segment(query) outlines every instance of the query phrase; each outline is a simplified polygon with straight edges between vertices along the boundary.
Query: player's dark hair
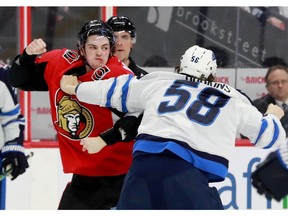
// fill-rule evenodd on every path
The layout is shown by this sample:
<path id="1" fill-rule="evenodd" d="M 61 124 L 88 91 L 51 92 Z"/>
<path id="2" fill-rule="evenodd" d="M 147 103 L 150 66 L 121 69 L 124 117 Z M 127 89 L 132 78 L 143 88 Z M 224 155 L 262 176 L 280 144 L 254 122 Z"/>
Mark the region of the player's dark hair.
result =
<path id="1" fill-rule="evenodd" d="M 111 52 L 114 48 L 115 43 L 115 39 L 113 31 L 111 27 L 101 20 L 93 20 L 84 24 L 84 25 L 80 30 L 78 33 L 78 38 L 77 36 L 78 41 L 78 45 L 77 43 L 78 48 L 80 48 L 84 47 L 85 43 L 87 42 L 87 38 L 92 35 L 96 35 L 103 36 L 107 37 L 109 41 Z"/>

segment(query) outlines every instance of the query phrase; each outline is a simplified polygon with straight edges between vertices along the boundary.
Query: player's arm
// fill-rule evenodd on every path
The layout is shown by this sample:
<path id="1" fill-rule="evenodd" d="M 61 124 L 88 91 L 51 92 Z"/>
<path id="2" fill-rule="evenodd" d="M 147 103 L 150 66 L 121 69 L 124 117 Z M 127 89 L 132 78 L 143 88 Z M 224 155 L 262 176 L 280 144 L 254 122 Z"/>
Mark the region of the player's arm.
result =
<path id="1" fill-rule="evenodd" d="M 141 87 L 136 86 L 139 81 L 136 76 L 130 75 L 122 75 L 115 78 L 110 78 L 105 80 L 82 82 L 84 83 L 79 83 L 77 77 L 70 75 L 63 75 L 60 81 L 60 86 L 61 90 L 68 94 L 76 95 L 79 101 L 104 107 L 109 107 L 114 108 L 121 112 L 125 113 L 130 112 L 130 113 L 134 112 L 140 114 L 143 110 L 139 104 L 138 100 L 128 100 L 128 98 L 135 97 L 139 98 L 141 90 L 137 90 Z M 134 87 L 132 87 L 132 82 L 133 84 Z M 132 91 L 131 89 L 135 89 Z"/>
<path id="2" fill-rule="evenodd" d="M 46 63 L 36 64 L 35 63 L 36 56 L 46 52 L 46 46 L 45 42 L 41 39 L 35 39 L 25 48 L 22 54 L 16 56 L 13 62 L 12 61 L 11 71 L 9 74 L 9 80 L 12 86 L 23 90 L 30 91 L 34 90 L 39 91 L 47 91 L 48 89 L 47 85 L 44 78 L 44 74 Z"/>
<path id="3" fill-rule="evenodd" d="M 111 145 L 121 141 L 124 142 L 129 142 L 135 139 L 138 131 L 138 128 L 141 122 L 143 115 L 143 113 L 138 116 L 139 117 L 128 115 L 127 117 L 127 115 L 123 117 L 116 122 L 113 127 L 104 132 L 100 134 L 100 136 L 104 142 L 108 145 Z M 139 79 L 149 73 L 144 70 L 138 67 L 139 76 L 136 77 Z"/>
<path id="4" fill-rule="evenodd" d="M 132 115 L 125 116 L 117 121 L 112 128 L 100 134 L 100 137 L 105 141 L 107 145 L 111 145 L 121 141 L 124 142 L 128 142 L 134 140 L 137 134 L 138 128 L 141 122 L 143 115 L 144 114 L 142 114 L 137 117 Z"/>
<path id="5" fill-rule="evenodd" d="M 259 148 L 268 149 L 273 147 L 276 148 L 284 142 L 286 138 L 286 134 L 284 128 L 283 128 L 279 118 L 283 117 L 283 111 L 280 107 L 276 105 L 270 104 L 268 109 L 266 115 L 264 115 L 258 111 L 256 107 L 242 103 L 238 103 L 237 108 L 240 113 L 244 114 L 240 116 L 240 125 L 239 132 L 243 135 L 249 139 L 254 146 Z"/>
<path id="6" fill-rule="evenodd" d="M 1 150 L 2 172 L 5 172 L 12 169 L 10 174 L 12 180 L 16 179 L 19 175 L 24 173 L 29 166 L 25 154 L 25 149 L 23 145 L 24 138 L 25 120 L 23 116 L 20 111 L 20 107 L 16 100 L 16 95 L 14 95 L 13 91 L 10 85 L 0 82 L 1 90 L 0 106 L 1 110 L 0 115 L 1 116 L 0 121 L 4 136 L 4 145 Z"/>
<path id="7" fill-rule="evenodd" d="M 106 80 L 89 82 L 80 83 L 75 76 L 64 75 L 60 82 L 61 89 L 65 92 L 69 94 L 75 94 L 79 100 L 84 102 L 108 107 L 112 107 L 123 112 L 133 111 L 136 112 L 134 115 L 129 115 L 120 120 L 115 123 L 114 127 L 102 133 L 99 137 L 89 138 L 84 139 L 82 142 L 85 151 L 87 149 L 89 153 L 96 153 L 101 150 L 104 146 L 109 145 L 115 144 L 117 142 L 122 141 L 126 142 L 135 139 L 137 134 L 137 130 L 143 116 L 138 117 L 142 111 L 133 109 L 128 109 L 126 105 L 127 105 L 127 97 L 129 89 L 129 84 L 133 76 L 125 75 L 119 77 Z"/>
<path id="8" fill-rule="evenodd" d="M 103 148 L 108 145 L 112 145 L 118 142 L 128 142 L 134 140 L 136 137 L 138 128 L 142 119 L 142 113 L 139 117 L 133 116 L 127 116 L 122 119 L 118 120 L 113 127 L 97 136 L 98 137 L 92 137 L 84 138 L 80 143 L 83 147 L 83 151 L 87 150 L 89 154 L 92 154 L 97 153 Z"/>

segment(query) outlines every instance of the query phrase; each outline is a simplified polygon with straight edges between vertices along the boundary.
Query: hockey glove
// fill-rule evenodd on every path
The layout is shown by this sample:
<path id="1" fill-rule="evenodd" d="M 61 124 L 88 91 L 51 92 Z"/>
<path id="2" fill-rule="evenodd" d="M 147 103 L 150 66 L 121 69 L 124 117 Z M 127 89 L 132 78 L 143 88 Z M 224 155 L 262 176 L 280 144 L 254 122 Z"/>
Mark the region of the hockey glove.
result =
<path id="1" fill-rule="evenodd" d="M 256 169 L 252 174 L 251 176 L 252 180 L 252 185 L 256 188 L 258 193 L 260 194 L 264 194 L 266 198 L 271 200 L 273 198 L 278 201 L 279 201 L 283 198 L 288 194 L 288 171 L 280 162 L 276 152 L 271 152 L 263 162 L 258 165 Z"/>
<path id="2" fill-rule="evenodd" d="M 142 113 L 139 117 L 131 116 L 126 116 L 121 119 L 120 119 L 115 123 L 114 127 L 100 134 L 100 137 L 108 144 L 106 145 L 111 145 L 121 141 L 125 142 L 129 142 L 135 139 L 135 138 L 137 134 L 138 128 L 141 122 L 143 114 Z"/>
<path id="3" fill-rule="evenodd" d="M 124 118 L 120 119 L 115 123 L 114 127 L 119 130 L 119 131 L 121 135 L 122 141 L 127 142 L 134 140 L 137 134 L 138 128 L 141 122 L 143 115 L 143 114 L 138 117 L 138 118 L 134 116 L 125 116 Z"/>
<path id="4" fill-rule="evenodd" d="M 4 145 L 1 151 L 2 163 L 2 171 L 3 173 L 8 171 L 11 170 L 9 173 L 10 173 L 11 179 L 12 180 L 16 179 L 19 175 L 24 173 L 29 166 L 27 160 L 27 158 L 24 153 L 25 150 L 23 146 L 19 144 L 15 143 L 9 143 Z"/>

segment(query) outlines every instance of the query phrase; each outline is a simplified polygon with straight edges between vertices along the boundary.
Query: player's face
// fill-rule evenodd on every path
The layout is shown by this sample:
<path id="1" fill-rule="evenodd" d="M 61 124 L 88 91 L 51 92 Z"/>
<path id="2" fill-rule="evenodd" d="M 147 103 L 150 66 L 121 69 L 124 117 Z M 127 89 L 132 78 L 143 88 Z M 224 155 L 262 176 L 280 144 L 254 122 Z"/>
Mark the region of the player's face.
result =
<path id="1" fill-rule="evenodd" d="M 115 37 L 116 41 L 115 46 L 115 50 L 113 54 L 118 57 L 118 59 L 125 63 L 125 62 L 128 58 L 130 54 L 131 50 L 131 49 L 133 46 L 133 41 L 129 32 L 121 31 L 119 32 L 114 32 Z"/>
<path id="2" fill-rule="evenodd" d="M 84 55 L 89 65 L 94 69 L 106 65 L 108 61 L 110 53 L 110 46 L 108 38 L 103 36 L 93 35 L 91 36 L 89 36 L 86 43 L 84 49 L 86 50 L 85 51 Z"/>
<path id="3" fill-rule="evenodd" d="M 267 79 L 267 86 L 266 86 L 268 91 L 271 95 L 271 96 L 277 100 L 284 101 L 286 101 L 288 98 L 288 74 L 285 70 L 279 69 L 277 69 L 270 73 Z"/>

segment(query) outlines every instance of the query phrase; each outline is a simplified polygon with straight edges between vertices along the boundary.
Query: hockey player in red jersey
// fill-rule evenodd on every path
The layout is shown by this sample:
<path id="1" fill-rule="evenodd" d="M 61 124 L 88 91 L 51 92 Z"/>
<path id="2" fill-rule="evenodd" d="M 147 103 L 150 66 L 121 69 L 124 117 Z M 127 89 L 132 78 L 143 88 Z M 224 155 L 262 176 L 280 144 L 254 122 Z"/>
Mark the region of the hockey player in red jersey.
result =
<path id="1" fill-rule="evenodd" d="M 67 185 L 63 193 L 58 209 L 109 209 L 117 204 L 124 178 L 131 163 L 133 142 L 108 146 L 99 154 L 89 154 L 81 148 L 80 140 L 89 136 L 97 136 L 104 131 L 112 127 L 116 120 L 118 120 L 123 113 L 118 112 L 102 107 L 80 102 L 77 98 L 64 93 L 60 88 L 60 80 L 63 74 L 76 75 L 81 82 L 105 79 L 112 77 L 116 77 L 123 74 L 134 74 L 131 70 L 116 57 L 112 55 L 115 41 L 112 29 L 104 22 L 100 20 L 93 20 L 85 24 L 78 33 L 78 51 L 66 49 L 58 49 L 47 52 L 45 42 L 41 39 L 36 39 L 29 44 L 21 55 L 18 55 L 12 65 L 10 77 L 11 84 L 15 87 L 28 91 L 49 91 L 52 118 L 57 134 L 64 172 L 73 174 L 72 180 Z"/>

